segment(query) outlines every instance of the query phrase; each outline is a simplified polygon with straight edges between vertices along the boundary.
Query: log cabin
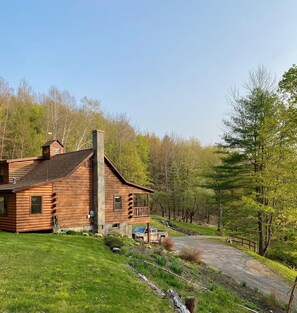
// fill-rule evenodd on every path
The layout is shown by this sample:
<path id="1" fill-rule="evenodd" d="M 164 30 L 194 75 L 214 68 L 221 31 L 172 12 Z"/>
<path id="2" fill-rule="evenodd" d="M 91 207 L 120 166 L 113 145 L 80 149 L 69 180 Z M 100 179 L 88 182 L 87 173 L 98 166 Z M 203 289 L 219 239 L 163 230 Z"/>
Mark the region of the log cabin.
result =
<path id="1" fill-rule="evenodd" d="M 42 147 L 42 156 L 38 157 L 7 160 L 0 160 L 0 230 L 17 232 L 50 231 L 56 232 L 70 230 L 84 231 L 91 230 L 95 233 L 107 234 L 114 231 L 131 236 L 133 224 L 146 223 L 149 227 L 150 217 L 150 194 L 152 190 L 127 181 L 104 154 L 104 133 L 95 129 L 93 133 L 93 145 L 92 149 L 83 150 L 65 153 L 63 144 L 58 140 L 47 141 Z"/>

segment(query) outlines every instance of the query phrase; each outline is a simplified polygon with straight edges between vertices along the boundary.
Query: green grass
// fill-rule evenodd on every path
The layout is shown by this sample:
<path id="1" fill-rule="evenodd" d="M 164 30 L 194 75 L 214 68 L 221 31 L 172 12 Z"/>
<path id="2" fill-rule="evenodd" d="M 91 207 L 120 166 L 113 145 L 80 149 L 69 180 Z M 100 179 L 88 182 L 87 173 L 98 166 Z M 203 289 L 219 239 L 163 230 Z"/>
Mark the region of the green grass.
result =
<path id="1" fill-rule="evenodd" d="M 138 253 L 131 253 L 130 260 L 130 264 L 140 272 L 153 281 L 164 290 L 168 290 L 170 288 L 176 290 L 181 296 L 184 303 L 186 296 L 194 296 L 198 299 L 197 306 L 197 312 L 202 313 L 242 313 L 247 311 L 239 307 L 238 304 L 242 304 L 256 308 L 254 305 L 242 299 L 238 296 L 233 294 L 216 284 L 209 276 L 209 271 L 205 267 L 202 272 L 199 265 L 191 265 L 170 254 L 161 253 L 161 255 L 157 252 L 151 251 L 150 253 L 144 252 L 142 255 Z M 209 288 L 209 291 L 206 291 L 194 288 L 191 284 L 189 284 L 175 276 L 161 269 L 160 266 L 166 268 L 179 275 L 181 275 L 191 281 Z M 155 264 L 159 267 L 155 267 L 145 262 L 148 261 Z"/>
<path id="2" fill-rule="evenodd" d="M 173 230 L 165 225 L 161 222 L 163 218 L 159 216 L 155 215 L 151 215 L 150 217 L 151 217 L 150 225 L 155 227 L 160 231 L 167 231 L 170 237 L 171 236 L 178 237 L 183 236 L 185 235 L 177 231 Z M 137 226 L 143 225 L 147 225 L 145 224 L 135 224 L 137 225 L 133 225 L 133 228 Z"/>
<path id="3" fill-rule="evenodd" d="M 191 223 L 187 223 L 178 221 L 171 220 L 171 224 L 172 223 L 177 226 L 190 230 L 197 232 L 197 234 L 201 235 L 212 236 L 218 236 L 219 234 L 217 231 L 217 227 L 213 225 L 205 226 Z M 151 225 L 156 226 L 159 230 L 159 228 L 168 231 L 170 236 L 183 236 L 185 235 L 181 233 L 168 228 L 162 223 L 161 222 L 164 218 L 158 215 L 151 215 Z"/>
<path id="4" fill-rule="evenodd" d="M 173 221 L 171 222 L 177 226 L 190 230 L 197 232 L 199 235 L 212 236 L 218 236 L 219 234 L 217 231 L 217 227 L 213 225 L 207 226 L 190 223 L 188 223 L 177 221 Z"/>
<path id="5" fill-rule="evenodd" d="M 173 230 L 172 229 L 167 227 L 162 222 L 161 224 L 162 217 L 154 215 L 151 215 L 151 220 L 150 224 L 155 227 L 157 227 L 157 229 L 162 231 L 163 230 L 168 232 L 169 236 L 174 236 L 176 237 L 183 236 L 185 235 L 177 231 Z"/>
<path id="6" fill-rule="evenodd" d="M 44 234 L 19 234 L 0 232 L 0 313 L 14 312 L 18 313 L 27 312 L 51 313 L 78 312 L 110 312 L 125 313 L 129 307 L 129 312 L 173 312 L 168 300 L 160 299 L 152 293 L 149 287 L 144 284 L 133 274 L 127 268 L 127 257 L 116 255 L 109 251 L 103 243 L 102 239 L 90 237 Z"/>

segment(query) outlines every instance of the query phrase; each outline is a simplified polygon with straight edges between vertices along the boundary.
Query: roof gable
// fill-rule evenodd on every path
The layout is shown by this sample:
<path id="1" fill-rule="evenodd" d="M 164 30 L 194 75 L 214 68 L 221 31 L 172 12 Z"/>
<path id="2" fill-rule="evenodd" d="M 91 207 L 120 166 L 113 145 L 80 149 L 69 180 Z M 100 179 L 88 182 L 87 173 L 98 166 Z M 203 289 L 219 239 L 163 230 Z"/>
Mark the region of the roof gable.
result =
<path id="1" fill-rule="evenodd" d="M 58 139 L 54 139 L 54 140 L 47 141 L 46 143 L 41 146 L 43 148 L 49 146 L 54 143 L 56 142 L 59 143 L 60 146 L 64 147 L 64 146 Z"/>
<path id="2" fill-rule="evenodd" d="M 112 162 L 105 156 L 105 164 L 111 168 L 111 169 L 114 173 L 119 179 L 119 180 L 125 184 L 130 186 L 133 187 L 140 189 L 144 191 L 152 193 L 154 192 L 153 190 L 143 186 L 132 183 L 126 180 L 123 176 L 118 170 Z"/>
<path id="3" fill-rule="evenodd" d="M 46 183 L 48 183 L 65 178 L 75 171 L 81 164 L 87 160 L 94 154 L 92 148 L 87 150 L 83 150 L 67 153 L 62 154 L 58 154 L 47 160 L 44 160 L 24 176 L 20 181 L 15 184 L 10 184 L 0 185 L 0 191 L 10 191 L 14 192 L 27 189 L 34 186 Z"/>
<path id="4" fill-rule="evenodd" d="M 49 159 L 44 159 L 29 172 L 19 181 L 15 184 L 8 184 L 0 185 L 0 192 L 15 192 L 23 190 L 39 185 L 52 182 L 63 179 L 67 177 L 73 173 L 78 167 L 93 156 L 93 149 L 88 149 L 68 153 L 58 154 Z M 121 182 L 132 187 L 140 189 L 144 191 L 152 193 L 153 190 L 130 182 L 126 180 L 111 161 L 105 156 L 104 162 L 108 166 Z"/>

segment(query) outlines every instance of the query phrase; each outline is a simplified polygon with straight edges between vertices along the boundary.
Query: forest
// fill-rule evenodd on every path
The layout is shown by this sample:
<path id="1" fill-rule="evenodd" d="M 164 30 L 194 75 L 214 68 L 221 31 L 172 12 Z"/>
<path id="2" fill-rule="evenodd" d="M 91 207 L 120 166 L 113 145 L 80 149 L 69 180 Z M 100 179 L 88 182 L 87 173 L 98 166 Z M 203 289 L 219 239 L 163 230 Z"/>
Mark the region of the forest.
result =
<path id="1" fill-rule="evenodd" d="M 51 86 L 46 94 L 37 94 L 26 81 L 21 81 L 17 90 L 13 90 L 4 78 L 0 78 L 0 159 L 20 158 L 40 155 L 40 146 L 48 140 L 58 139 L 64 144 L 66 152 L 90 148 L 91 144 L 91 130 L 98 129 L 105 131 L 105 153 L 128 180 L 155 189 L 151 205 L 152 211 L 168 218 L 181 220 L 186 222 L 217 223 L 219 232 L 240 235 L 257 241 L 259 254 L 281 260 L 293 266 L 297 265 L 297 209 L 297 66 L 293 64 L 277 83 L 263 66 L 250 73 L 248 80 L 240 90 L 233 89 L 229 96 L 230 110 L 222 121 L 223 131 L 220 142 L 214 146 L 202 146 L 196 137 L 186 139 L 172 133 L 161 138 L 152 133 L 140 132 L 131 122 L 126 114 L 120 114 L 113 116 L 102 110 L 100 100 L 86 97 L 78 100 L 67 91 Z"/>

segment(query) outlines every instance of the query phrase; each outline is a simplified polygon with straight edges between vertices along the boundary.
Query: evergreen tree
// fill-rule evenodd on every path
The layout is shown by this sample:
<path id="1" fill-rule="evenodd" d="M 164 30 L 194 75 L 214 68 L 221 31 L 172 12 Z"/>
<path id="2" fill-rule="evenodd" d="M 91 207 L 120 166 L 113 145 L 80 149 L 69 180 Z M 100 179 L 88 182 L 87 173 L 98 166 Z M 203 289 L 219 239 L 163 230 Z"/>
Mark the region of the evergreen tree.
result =
<path id="1" fill-rule="evenodd" d="M 269 189 L 267 182 L 269 178 L 268 171 L 271 160 L 274 154 L 275 140 L 277 133 L 276 125 L 278 124 L 278 98 L 271 92 L 270 86 L 269 76 L 265 70 L 260 69 L 251 76 L 251 82 L 247 95 L 242 97 L 235 97 L 231 116 L 224 123 L 226 130 L 223 136 L 224 142 L 221 147 L 228 152 L 228 156 L 223 159 L 223 163 L 233 177 L 231 181 L 236 182 L 238 193 L 241 197 L 240 202 L 235 198 L 230 203 L 230 207 L 239 212 L 239 216 L 243 217 L 247 221 L 257 222 L 257 230 L 259 254 L 264 255 L 267 253 L 272 235 L 272 226 L 274 213 L 273 200 L 270 196 Z"/>

